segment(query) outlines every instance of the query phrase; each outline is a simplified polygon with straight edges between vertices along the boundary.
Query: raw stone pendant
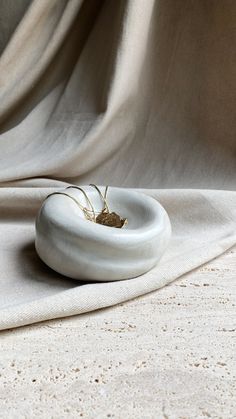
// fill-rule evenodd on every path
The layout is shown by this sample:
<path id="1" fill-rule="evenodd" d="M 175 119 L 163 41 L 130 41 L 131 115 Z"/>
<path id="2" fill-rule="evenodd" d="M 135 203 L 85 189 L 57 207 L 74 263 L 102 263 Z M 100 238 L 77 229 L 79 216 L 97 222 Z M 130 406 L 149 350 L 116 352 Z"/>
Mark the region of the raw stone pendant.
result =
<path id="1" fill-rule="evenodd" d="M 96 218 L 96 223 L 107 226 L 112 227 L 118 228 L 122 228 L 126 223 L 127 225 L 127 219 L 122 219 L 119 215 L 114 212 L 108 212 L 105 210 L 103 210 Z"/>

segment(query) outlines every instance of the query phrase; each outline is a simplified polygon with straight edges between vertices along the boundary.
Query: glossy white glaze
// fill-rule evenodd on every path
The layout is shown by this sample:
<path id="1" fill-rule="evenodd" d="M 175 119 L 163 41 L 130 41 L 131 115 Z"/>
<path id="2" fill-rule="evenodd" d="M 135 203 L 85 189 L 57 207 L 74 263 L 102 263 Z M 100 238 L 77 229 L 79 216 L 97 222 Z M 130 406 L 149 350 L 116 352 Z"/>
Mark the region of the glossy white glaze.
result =
<path id="1" fill-rule="evenodd" d="M 133 278 L 142 274 L 154 267 L 164 253 L 170 239 L 171 229 L 169 218 L 163 207 L 154 199 L 141 193 L 127 189 L 109 187 L 107 199 L 110 211 L 114 211 L 124 218 L 128 218 L 128 224 L 121 229 L 114 228 L 100 225 L 85 219 L 83 212 L 73 200 L 63 195 L 52 195 L 44 201 L 36 220 L 36 250 L 41 259 L 50 267 L 56 271 L 71 278 L 88 281 L 109 281 Z M 100 212 L 103 206 L 101 198 L 93 188 L 86 186 L 83 187 L 93 204 L 96 211 Z M 74 189 L 68 189 L 59 191 L 69 194 L 79 200 L 82 205 L 87 206 L 86 201 L 81 191 Z M 104 186 L 100 190 L 104 193 Z"/>

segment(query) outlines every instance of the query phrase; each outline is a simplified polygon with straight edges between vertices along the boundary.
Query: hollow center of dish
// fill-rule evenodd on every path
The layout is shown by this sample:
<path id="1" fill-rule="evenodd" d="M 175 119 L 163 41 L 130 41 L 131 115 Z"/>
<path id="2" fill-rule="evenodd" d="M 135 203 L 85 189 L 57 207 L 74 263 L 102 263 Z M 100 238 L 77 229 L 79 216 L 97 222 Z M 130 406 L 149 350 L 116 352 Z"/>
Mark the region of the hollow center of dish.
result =
<path id="1" fill-rule="evenodd" d="M 109 208 L 109 212 L 104 208 L 104 204 L 98 194 L 94 191 L 88 190 L 86 189 L 87 194 L 93 206 L 93 208 L 96 218 L 96 222 L 101 225 L 115 228 L 119 228 L 131 230 L 137 229 L 141 227 L 148 226 L 153 220 L 153 211 L 147 203 L 144 197 L 139 197 L 135 194 L 124 191 L 120 193 L 116 190 L 110 190 L 107 196 L 107 200 Z M 88 207 L 86 200 L 82 193 L 76 190 L 72 190 L 69 192 L 79 199 L 82 205 Z M 83 211 L 79 210 L 81 216 L 86 219 Z M 91 217 L 90 221 L 95 220 Z"/>

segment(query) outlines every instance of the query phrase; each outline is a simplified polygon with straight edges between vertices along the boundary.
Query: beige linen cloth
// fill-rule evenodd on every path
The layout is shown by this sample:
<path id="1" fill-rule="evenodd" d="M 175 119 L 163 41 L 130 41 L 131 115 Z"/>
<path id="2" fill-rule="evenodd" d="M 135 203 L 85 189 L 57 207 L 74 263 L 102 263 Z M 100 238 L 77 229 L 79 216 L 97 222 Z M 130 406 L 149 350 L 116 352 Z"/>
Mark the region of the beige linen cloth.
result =
<path id="1" fill-rule="evenodd" d="M 220 1 L 204 0 L 84 0 L 0 0 L 0 183 L 0 328 L 5 329 L 49 319 L 73 315 L 112 305 L 158 289 L 209 260 L 220 255 L 236 243 L 236 195 L 235 191 L 236 171 L 236 24 L 236 2 L 229 0 Z M 51 270 L 38 259 L 34 247 L 34 219 L 43 199 L 51 192 L 71 183 L 84 185 L 89 182 L 137 188 L 159 200 L 169 214 L 173 229 L 173 236 L 169 247 L 161 261 L 151 272 L 132 280 L 106 283 L 83 283 L 63 277 Z"/>

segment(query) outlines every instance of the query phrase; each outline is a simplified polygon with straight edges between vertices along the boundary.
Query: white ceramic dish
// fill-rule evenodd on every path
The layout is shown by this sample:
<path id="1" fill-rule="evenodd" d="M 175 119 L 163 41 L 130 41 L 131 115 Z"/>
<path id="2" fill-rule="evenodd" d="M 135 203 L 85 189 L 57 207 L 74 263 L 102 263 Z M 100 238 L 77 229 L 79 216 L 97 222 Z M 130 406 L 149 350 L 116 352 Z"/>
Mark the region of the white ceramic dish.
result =
<path id="1" fill-rule="evenodd" d="M 39 256 L 49 267 L 62 274 L 71 278 L 88 281 L 110 281 L 134 278 L 148 271 L 155 266 L 163 254 L 168 244 L 171 233 L 170 221 L 165 210 L 156 200 L 141 193 L 127 189 L 109 187 L 107 199 L 111 211 L 116 211 L 120 216 L 128 219 L 128 224 L 121 229 L 101 225 L 85 219 L 83 212 L 73 200 L 66 196 L 57 194 L 49 197 L 43 203 L 36 220 L 36 250 Z M 83 187 L 93 204 L 96 211 L 101 212 L 103 205 L 101 198 L 95 189 L 86 186 Z M 65 192 L 80 201 L 82 205 L 87 206 L 84 195 L 77 189 L 66 189 L 59 192 Z M 104 192 L 104 187 L 100 187 L 101 191 Z"/>

